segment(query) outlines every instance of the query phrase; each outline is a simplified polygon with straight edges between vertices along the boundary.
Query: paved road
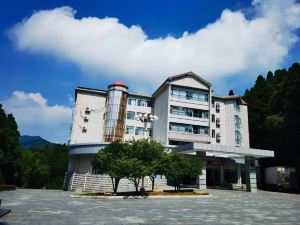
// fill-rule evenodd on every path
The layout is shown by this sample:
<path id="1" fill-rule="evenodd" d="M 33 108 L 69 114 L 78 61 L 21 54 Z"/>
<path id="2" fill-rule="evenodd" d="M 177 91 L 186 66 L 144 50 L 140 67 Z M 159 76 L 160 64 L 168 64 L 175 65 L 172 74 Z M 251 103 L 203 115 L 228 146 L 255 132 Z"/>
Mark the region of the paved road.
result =
<path id="1" fill-rule="evenodd" d="M 262 224 L 276 224 L 280 225 L 289 224 L 300 224 L 300 195 L 266 192 L 260 192 L 256 194 L 235 191 L 209 190 L 213 197 L 207 198 L 153 199 L 129 199 L 125 200 L 121 199 L 86 199 L 70 198 L 68 192 L 45 190 L 38 190 L 20 189 L 16 191 L 0 192 L 0 198 L 3 198 L 2 207 L 13 209 L 12 213 L 0 218 L 0 224 L 11 225 L 15 224 L 46 225 L 57 225 L 61 224 L 70 225 L 83 224 L 81 225 L 98 224 L 104 225 L 123 224 L 144 224 L 151 225 L 158 224 L 165 225 L 186 224 L 190 225 L 195 224 Z"/>

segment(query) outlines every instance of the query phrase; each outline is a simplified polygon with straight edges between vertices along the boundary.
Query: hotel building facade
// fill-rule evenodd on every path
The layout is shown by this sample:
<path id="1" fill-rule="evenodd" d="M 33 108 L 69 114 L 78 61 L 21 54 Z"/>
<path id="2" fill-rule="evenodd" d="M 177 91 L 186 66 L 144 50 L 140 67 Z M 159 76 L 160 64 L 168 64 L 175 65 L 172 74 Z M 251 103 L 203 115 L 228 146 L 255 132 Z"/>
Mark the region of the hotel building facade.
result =
<path id="1" fill-rule="evenodd" d="M 250 148 L 249 139 L 248 117 L 247 104 L 240 96 L 233 95 L 223 96 L 215 96 L 210 83 L 192 72 L 182 74 L 169 77 L 151 96 L 130 93 L 127 86 L 119 81 L 108 86 L 108 90 L 102 90 L 80 87 L 75 88 L 76 105 L 73 114 L 73 121 L 69 149 L 69 158 L 68 173 L 91 174 L 95 173 L 91 163 L 94 155 L 112 141 L 129 141 L 133 138 L 140 139 L 145 136 L 161 142 L 165 147 L 173 151 L 202 157 L 204 161 L 202 171 L 202 175 L 196 178 L 195 185 L 199 188 L 204 189 L 208 186 L 226 185 L 234 183 L 246 185 L 248 191 L 256 192 L 256 178 L 257 158 L 275 156 L 273 151 Z M 134 118 L 136 114 L 155 114 L 159 119 L 148 125 L 146 135 L 144 124 Z"/>

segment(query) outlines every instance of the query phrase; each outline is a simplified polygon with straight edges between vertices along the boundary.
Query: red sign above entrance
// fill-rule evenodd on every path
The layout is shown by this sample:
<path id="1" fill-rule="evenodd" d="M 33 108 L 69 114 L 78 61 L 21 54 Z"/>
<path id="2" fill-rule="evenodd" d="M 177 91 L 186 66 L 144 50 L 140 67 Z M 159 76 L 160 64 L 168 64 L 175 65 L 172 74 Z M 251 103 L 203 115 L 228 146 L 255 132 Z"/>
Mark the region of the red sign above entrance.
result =
<path id="1" fill-rule="evenodd" d="M 223 162 L 221 160 L 213 160 L 208 162 L 210 163 L 208 164 L 213 165 L 219 166 L 223 165 Z"/>

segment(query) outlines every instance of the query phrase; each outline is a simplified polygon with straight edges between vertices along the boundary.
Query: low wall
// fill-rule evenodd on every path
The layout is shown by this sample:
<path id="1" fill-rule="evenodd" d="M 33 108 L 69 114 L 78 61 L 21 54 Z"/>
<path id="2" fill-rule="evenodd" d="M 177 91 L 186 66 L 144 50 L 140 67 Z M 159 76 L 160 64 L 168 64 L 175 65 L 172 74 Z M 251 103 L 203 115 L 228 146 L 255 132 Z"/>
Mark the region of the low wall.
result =
<path id="1" fill-rule="evenodd" d="M 66 174 L 64 186 L 64 190 L 75 190 L 81 188 L 83 192 L 113 192 L 113 188 L 112 184 L 111 179 L 108 175 L 98 175 L 87 173 L 85 174 L 73 173 L 71 174 Z M 120 180 L 118 188 L 118 192 L 135 191 L 134 183 L 125 178 Z M 163 188 L 163 189 L 167 187 L 167 179 L 164 177 L 160 178 L 155 178 L 155 188 Z M 151 181 L 149 177 L 144 177 L 144 188 L 151 191 L 152 185 Z M 141 187 L 142 181 L 140 181 L 139 189 Z"/>

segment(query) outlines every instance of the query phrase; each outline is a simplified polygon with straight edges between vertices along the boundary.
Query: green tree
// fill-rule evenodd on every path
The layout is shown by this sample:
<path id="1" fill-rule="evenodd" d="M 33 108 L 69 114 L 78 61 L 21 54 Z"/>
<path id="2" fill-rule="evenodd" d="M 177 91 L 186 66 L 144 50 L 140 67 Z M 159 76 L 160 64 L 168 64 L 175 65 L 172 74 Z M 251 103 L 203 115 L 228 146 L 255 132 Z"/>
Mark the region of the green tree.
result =
<path id="1" fill-rule="evenodd" d="M 160 142 L 154 140 L 142 139 L 140 140 L 134 140 L 131 142 L 131 146 L 133 154 L 132 157 L 137 159 L 143 163 L 141 164 L 145 166 L 144 170 L 145 170 L 144 176 L 148 176 L 151 180 L 152 184 L 152 191 L 154 188 L 156 175 L 161 175 L 166 173 L 167 163 L 167 153 L 166 153 L 164 148 Z"/>
<path id="2" fill-rule="evenodd" d="M 125 168 L 124 173 L 125 171 L 125 177 L 133 183 L 137 192 L 139 191 L 138 188 L 141 179 L 146 176 L 148 172 L 148 167 L 142 163 L 144 162 L 135 158 L 127 157 L 124 161 Z"/>
<path id="3" fill-rule="evenodd" d="M 198 157 L 189 156 L 177 153 L 170 153 L 168 156 L 169 160 L 168 161 L 168 167 L 166 171 L 168 176 L 172 177 L 174 181 L 175 190 L 180 190 L 180 185 L 182 182 L 184 178 L 193 178 L 202 174 L 202 162 L 200 158 Z"/>
<path id="4" fill-rule="evenodd" d="M 48 188 L 53 189 L 61 189 L 63 185 L 65 174 L 67 170 L 68 164 L 68 149 L 67 145 L 66 145 L 57 144 L 50 147 L 46 147 L 44 151 L 44 152 L 46 156 L 46 163 L 48 167 L 49 177 L 49 178 L 45 186 Z"/>
<path id="5" fill-rule="evenodd" d="M 19 139 L 20 133 L 19 135 L 17 124 L 12 114 L 6 115 L 0 103 L 0 183 L 12 184 L 16 184 L 18 180 L 18 159 L 22 156 L 19 148 Z"/>
<path id="6" fill-rule="evenodd" d="M 93 166 L 101 173 L 108 174 L 110 177 L 112 182 L 114 194 L 115 192 L 116 194 L 120 180 L 128 175 L 126 172 L 128 164 L 127 160 L 128 158 L 128 154 L 129 144 L 120 142 L 112 142 L 98 153 L 93 162 Z"/>
<path id="7" fill-rule="evenodd" d="M 255 148 L 270 149 L 275 151 L 275 158 L 260 159 L 260 164 L 264 166 L 276 166 L 280 165 L 296 167 L 297 173 L 298 186 L 300 189 L 300 157 L 298 140 L 300 135 L 300 103 L 300 67 L 299 63 L 294 63 L 287 71 L 286 69 L 276 70 L 273 74 L 270 70 L 267 75 L 266 80 L 261 74 L 257 79 L 255 85 L 250 90 L 246 90 L 243 98 L 248 104 L 249 123 L 250 143 L 251 147 Z"/>
<path id="8" fill-rule="evenodd" d="M 22 156 L 22 176 L 23 186 L 27 188 L 41 188 L 45 186 L 49 178 L 49 168 L 46 162 L 47 159 L 46 159 L 45 155 L 41 149 L 27 149 L 29 150 L 24 150 Z"/>
<path id="9" fill-rule="evenodd" d="M 66 145 L 57 144 L 50 147 L 45 147 L 33 149 L 23 149 L 22 153 L 22 157 L 20 161 L 21 167 L 22 182 L 24 187 L 29 188 L 40 188 L 45 187 L 51 189 L 62 189 L 65 173 L 67 169 L 68 159 L 68 150 Z"/>

